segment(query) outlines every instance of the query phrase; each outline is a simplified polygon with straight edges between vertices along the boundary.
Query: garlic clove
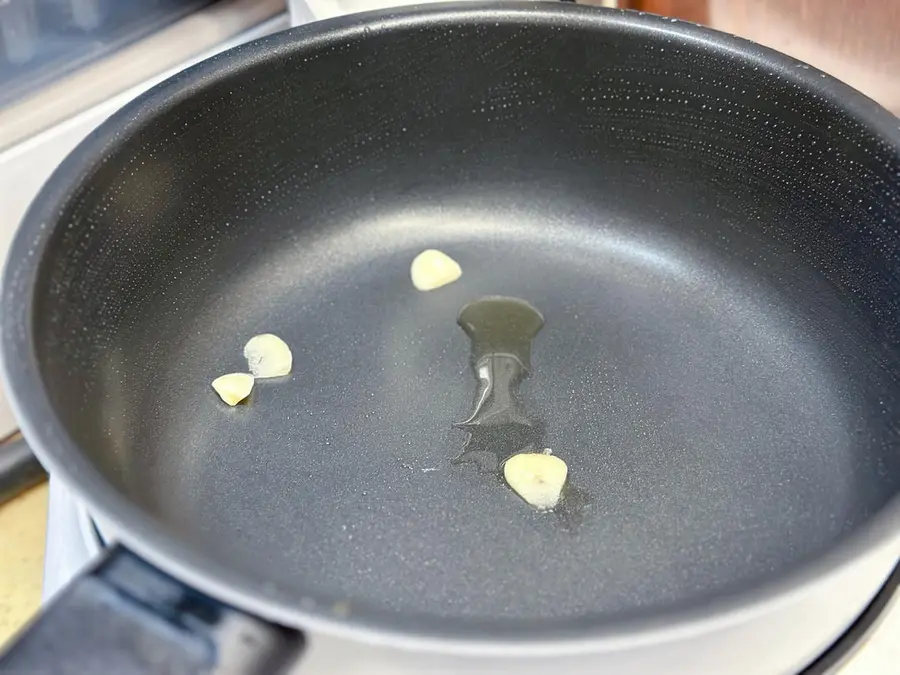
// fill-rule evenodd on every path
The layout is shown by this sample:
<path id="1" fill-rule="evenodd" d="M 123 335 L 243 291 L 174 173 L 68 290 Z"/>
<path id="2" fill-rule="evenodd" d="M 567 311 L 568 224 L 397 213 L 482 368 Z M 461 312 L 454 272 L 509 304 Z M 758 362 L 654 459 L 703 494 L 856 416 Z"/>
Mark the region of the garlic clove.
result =
<path id="1" fill-rule="evenodd" d="M 246 343 L 243 353 L 248 362 L 249 371 L 257 378 L 268 378 L 284 376 L 291 372 L 292 364 L 292 352 L 286 343 L 276 335 L 267 333 L 254 336 Z"/>
<path id="2" fill-rule="evenodd" d="M 254 377 L 246 373 L 231 373 L 219 377 L 213 380 L 211 385 L 216 392 L 223 401 L 230 406 L 234 406 L 248 397 L 254 385 Z"/>
<path id="3" fill-rule="evenodd" d="M 435 249 L 428 249 L 417 255 L 412 262 L 410 270 L 411 279 L 415 288 L 420 291 L 430 291 L 451 283 L 459 279 L 462 274 L 461 265 L 444 253 Z"/>
<path id="4" fill-rule="evenodd" d="M 505 463 L 503 469 L 505 480 L 514 491 L 528 503 L 539 510 L 553 509 L 558 502 L 567 477 L 567 465 L 563 460 L 554 455 L 539 453 L 523 453 L 510 457 Z"/>

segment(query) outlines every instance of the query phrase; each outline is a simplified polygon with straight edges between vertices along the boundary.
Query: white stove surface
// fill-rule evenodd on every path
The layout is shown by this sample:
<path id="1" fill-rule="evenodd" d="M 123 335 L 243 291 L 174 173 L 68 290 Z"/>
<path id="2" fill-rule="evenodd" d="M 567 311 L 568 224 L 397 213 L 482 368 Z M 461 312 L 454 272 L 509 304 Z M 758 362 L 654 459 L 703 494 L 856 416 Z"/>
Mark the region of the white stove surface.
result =
<path id="1" fill-rule="evenodd" d="M 46 554 L 44 576 L 43 597 L 45 604 L 74 577 L 101 553 L 101 545 L 87 512 L 65 485 L 51 478 L 50 482 Z M 896 599 L 891 604 L 880 624 L 865 645 L 861 646 L 851 659 L 840 671 L 840 675 L 896 675 L 900 669 L 900 604 Z M 353 671 L 370 675 L 373 671 L 368 663 L 366 670 Z M 336 671 L 328 669 L 333 675 Z"/>

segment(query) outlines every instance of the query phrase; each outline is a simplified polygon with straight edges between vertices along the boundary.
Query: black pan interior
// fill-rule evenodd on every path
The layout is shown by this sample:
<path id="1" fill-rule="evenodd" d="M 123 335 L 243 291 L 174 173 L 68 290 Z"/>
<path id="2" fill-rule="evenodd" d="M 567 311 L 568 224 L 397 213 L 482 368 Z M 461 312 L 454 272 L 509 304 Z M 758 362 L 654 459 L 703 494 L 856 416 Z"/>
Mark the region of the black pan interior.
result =
<path id="1" fill-rule="evenodd" d="M 520 7 L 508 10 L 430 10 L 413 20 L 379 19 L 367 27 L 292 31 L 243 47 L 175 80 L 113 121 L 92 170 L 66 200 L 43 260 L 36 294 L 35 347 L 53 405 L 75 439 L 108 480 L 184 542 L 296 606 L 398 623 L 426 616 L 498 628 L 575 621 L 595 624 L 685 608 L 781 578 L 832 549 L 895 498 L 900 487 L 898 368 L 900 169 L 896 141 L 860 121 L 885 115 L 820 74 L 746 43 L 675 23 L 624 14 Z M 524 298 L 542 311 L 547 323 L 533 344 L 533 374 L 522 386 L 523 403 L 546 424 L 546 444 L 569 464 L 571 481 L 590 498 L 578 520 L 533 512 L 494 476 L 451 464 L 467 437 L 451 427 L 471 411 L 475 380 L 468 364 L 469 342 L 455 321 L 462 304 L 490 293 Z M 228 410 L 208 386 L 221 373 L 246 369 L 241 346 L 259 332 L 275 332 L 293 347 L 295 370 L 286 380 L 259 382 L 248 404 Z M 429 246 L 449 252 L 465 270 L 459 283 L 421 294 L 409 284 L 409 261 Z"/>

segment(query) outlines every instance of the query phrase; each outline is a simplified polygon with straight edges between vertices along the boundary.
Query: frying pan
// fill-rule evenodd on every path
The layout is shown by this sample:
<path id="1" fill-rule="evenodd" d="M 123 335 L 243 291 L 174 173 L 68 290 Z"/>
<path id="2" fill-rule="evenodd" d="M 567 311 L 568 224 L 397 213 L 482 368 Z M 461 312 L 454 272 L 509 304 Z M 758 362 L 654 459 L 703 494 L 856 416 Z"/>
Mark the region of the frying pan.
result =
<path id="1" fill-rule="evenodd" d="M 68 649 L 99 656 L 103 625 L 125 626 L 122 596 L 163 613 L 166 627 L 223 647 L 220 618 L 234 615 L 274 622 L 281 656 L 300 645 L 297 629 L 369 654 L 394 654 L 395 667 L 543 671 L 563 666 L 571 672 L 796 672 L 853 620 L 897 559 L 900 524 L 900 349 L 900 134 L 896 117 L 817 70 L 743 40 L 657 17 L 563 5 L 510 3 L 435 6 L 354 16 L 281 33 L 229 51 L 167 81 L 115 115 L 73 153 L 49 181 L 23 221 L 4 275 L 3 368 L 26 436 L 48 469 L 73 487 L 103 528 L 125 543 L 88 578 L 91 588 L 113 585 L 116 600 L 96 605 L 77 593 L 81 620 L 67 622 Z M 568 490 L 556 512 L 536 512 L 502 482 L 495 466 L 456 461 L 470 437 L 459 424 L 473 413 L 477 348 L 457 322 L 461 307 L 489 295 L 519 299 L 539 310 L 544 324 L 530 342 L 530 366 L 499 385 L 535 432 L 528 448 L 550 448 L 569 465 Z M 249 337 L 266 331 L 280 335 L 294 351 L 291 376 L 258 381 L 247 403 L 229 409 L 209 387 L 217 375 L 247 369 L 240 349 Z M 464 272 L 457 282 L 426 294 L 410 285 L 410 261 L 428 247 L 456 258 Z M 43 652 L 28 635 L 6 660 L 14 666 Z M 518 450 L 503 429 L 496 435 L 498 462 Z"/>

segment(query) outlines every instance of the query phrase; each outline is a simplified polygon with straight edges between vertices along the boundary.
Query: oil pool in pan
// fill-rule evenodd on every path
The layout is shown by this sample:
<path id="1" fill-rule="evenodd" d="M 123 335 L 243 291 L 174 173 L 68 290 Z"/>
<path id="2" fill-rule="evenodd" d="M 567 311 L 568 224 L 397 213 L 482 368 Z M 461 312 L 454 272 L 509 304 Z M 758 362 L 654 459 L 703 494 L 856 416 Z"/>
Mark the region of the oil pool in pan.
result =
<path id="1" fill-rule="evenodd" d="M 539 510 L 553 510 L 566 525 L 576 525 L 580 520 L 583 508 L 589 501 L 588 494 L 568 482 L 566 464 L 543 446 L 544 424 L 523 408 L 517 394 L 520 382 L 531 374 L 531 344 L 546 321 L 538 310 L 525 300 L 510 297 L 488 296 L 467 304 L 460 312 L 457 322 L 471 339 L 471 363 L 477 382 L 473 411 L 467 419 L 453 426 L 468 432 L 469 436 L 462 453 L 453 460 L 454 464 L 473 462 L 483 471 L 502 475 L 508 485 L 527 502 Z"/>

